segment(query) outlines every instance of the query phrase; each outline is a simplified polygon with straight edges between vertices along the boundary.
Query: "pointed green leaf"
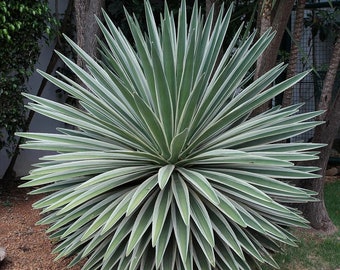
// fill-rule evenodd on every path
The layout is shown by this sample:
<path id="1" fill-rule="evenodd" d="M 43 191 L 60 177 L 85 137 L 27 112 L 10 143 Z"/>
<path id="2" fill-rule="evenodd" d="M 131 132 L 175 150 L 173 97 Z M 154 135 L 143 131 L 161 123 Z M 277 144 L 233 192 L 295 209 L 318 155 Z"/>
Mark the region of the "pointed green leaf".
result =
<path id="1" fill-rule="evenodd" d="M 214 189 L 206 178 L 201 174 L 192 170 L 185 169 L 183 168 L 179 168 L 178 170 L 180 174 L 184 177 L 184 179 L 188 182 L 201 194 L 214 204 L 218 205 L 219 203 L 219 199 Z"/>
<path id="2" fill-rule="evenodd" d="M 125 195 L 125 197 L 121 199 L 121 200 L 118 204 L 113 210 L 110 214 L 110 215 L 105 221 L 105 223 L 101 231 L 101 234 L 103 234 L 110 230 L 126 213 L 129 203 L 134 193 L 134 190 L 131 191 Z"/>
<path id="3" fill-rule="evenodd" d="M 126 211 L 126 215 L 130 215 L 135 209 L 141 206 L 144 199 L 150 194 L 157 184 L 157 176 L 153 175 L 138 186 L 135 191 L 129 203 L 128 207 Z"/>
<path id="4" fill-rule="evenodd" d="M 152 218 L 152 246 L 155 246 L 158 241 L 159 238 L 166 219 L 168 212 L 172 199 L 172 191 L 171 193 L 170 185 L 167 185 L 167 187 L 160 191 L 157 197 L 154 208 Z"/>
<path id="5" fill-rule="evenodd" d="M 127 245 L 126 255 L 129 255 L 133 250 L 143 235 L 149 227 L 152 221 L 152 216 L 154 207 L 153 207 L 155 200 L 155 194 L 152 194 L 149 198 L 143 205 L 138 214 L 135 220 L 134 226 L 132 228 L 130 236 Z"/>
<path id="6" fill-rule="evenodd" d="M 158 183 L 161 189 L 165 189 L 164 188 L 167 184 L 172 174 L 174 169 L 175 169 L 175 166 L 171 164 L 161 167 L 158 171 Z"/>
<path id="7" fill-rule="evenodd" d="M 155 246 L 155 253 L 156 253 L 155 257 L 155 261 L 156 267 L 158 267 L 166 260 L 170 258 L 167 258 L 174 254 L 171 254 L 167 253 L 167 249 L 172 248 L 172 244 L 170 243 L 169 243 L 172 233 L 172 228 L 173 230 L 171 219 L 171 215 L 169 214 L 166 219 L 161 231 L 159 237 Z"/>
<path id="8" fill-rule="evenodd" d="M 189 191 L 187 186 L 185 182 L 179 174 L 176 174 L 172 176 L 172 192 L 173 192 L 177 207 L 178 207 L 179 211 L 184 222 L 187 226 L 189 225 L 190 217 L 190 202 Z"/>
<path id="9" fill-rule="evenodd" d="M 190 196 L 191 216 L 192 218 L 201 233 L 210 245 L 212 248 L 215 244 L 214 243 L 214 237 L 213 230 L 210 218 L 208 213 L 203 202 L 200 199 L 191 189 L 190 191 Z"/>
<path id="10" fill-rule="evenodd" d="M 214 267 L 216 262 L 215 260 L 215 256 L 213 248 L 203 235 L 202 235 L 200 231 L 198 231 L 196 227 L 193 226 L 191 229 L 193 236 L 199 245 L 203 252 L 203 253 L 211 265 Z"/>
<path id="11" fill-rule="evenodd" d="M 182 262 L 183 262 L 184 265 L 187 259 L 187 255 L 189 246 L 190 232 L 190 224 L 186 225 L 178 212 L 177 208 L 176 208 L 175 204 L 172 204 L 171 209 L 171 214 L 173 227 L 178 249 L 179 251 Z"/>

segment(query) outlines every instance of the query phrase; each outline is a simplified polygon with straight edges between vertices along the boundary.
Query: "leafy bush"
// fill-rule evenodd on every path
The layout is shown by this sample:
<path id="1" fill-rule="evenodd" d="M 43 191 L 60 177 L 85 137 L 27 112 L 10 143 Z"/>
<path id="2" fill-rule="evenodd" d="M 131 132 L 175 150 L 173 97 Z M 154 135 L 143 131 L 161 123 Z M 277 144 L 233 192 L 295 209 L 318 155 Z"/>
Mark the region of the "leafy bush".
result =
<path id="1" fill-rule="evenodd" d="M 25 114 L 23 98 L 21 93 L 27 91 L 26 87 L 24 84 L 33 72 L 34 65 L 37 61 L 40 54 L 40 49 L 39 40 L 43 38 L 47 39 L 49 34 L 55 33 L 54 27 L 58 24 L 50 13 L 47 1 L 41 0 L 18 0 L 16 1 L 0 1 L 0 42 L 1 46 L 0 55 L 0 129 L 4 129 L 5 133 L 0 130 L 0 150 L 4 147 L 10 155 L 16 143 L 16 139 L 13 133 L 25 129 Z"/>
<path id="2" fill-rule="evenodd" d="M 39 224 L 49 224 L 50 237 L 60 242 L 55 249 L 59 258 L 76 254 L 70 265 L 76 264 L 83 258 L 89 258 L 82 269 L 249 269 L 264 263 L 277 267 L 271 255 L 279 249 L 279 242 L 295 245 L 296 239 L 286 229 L 291 226 L 307 227 L 307 221 L 286 204 L 312 201 L 313 192 L 290 185 L 289 180 L 313 178 L 316 168 L 295 166 L 294 161 L 315 159 L 317 152 L 311 151 L 321 145 L 301 143 L 281 143 L 286 139 L 315 127 L 318 123 L 312 120 L 319 112 L 297 114 L 301 104 L 285 108 L 275 107 L 260 115 L 250 118 L 253 109 L 276 96 L 303 78 L 306 72 L 278 84 L 272 84 L 286 67 L 279 65 L 251 83 L 250 69 L 275 35 L 268 31 L 255 42 L 255 32 L 244 39 L 239 37 L 242 26 L 219 61 L 219 55 L 232 11 L 231 6 L 224 16 L 223 7 L 213 27 L 213 10 L 204 22 L 198 7 L 194 7 L 188 25 L 185 1 L 180 8 L 177 25 L 173 15 L 166 7 L 158 30 L 149 5 L 146 1 L 147 36 L 143 34 L 136 19 L 127 15 L 135 46 L 131 45 L 105 14 L 106 26 L 98 21 L 106 42 L 101 42 L 102 61 L 96 62 L 67 37 L 69 43 L 86 62 L 88 70 L 83 70 L 65 56 L 59 55 L 85 85 L 86 89 L 61 74 L 63 81 L 40 71 L 43 76 L 80 101 L 81 109 L 26 94 L 33 101 L 28 107 L 48 117 L 74 125 L 77 129 L 59 128 L 60 134 L 18 133 L 29 140 L 22 147 L 32 149 L 58 151 L 53 155 L 44 156 L 41 163 L 25 177 L 23 187 L 38 187 L 31 194 L 50 193 L 33 205 L 45 214 Z"/>

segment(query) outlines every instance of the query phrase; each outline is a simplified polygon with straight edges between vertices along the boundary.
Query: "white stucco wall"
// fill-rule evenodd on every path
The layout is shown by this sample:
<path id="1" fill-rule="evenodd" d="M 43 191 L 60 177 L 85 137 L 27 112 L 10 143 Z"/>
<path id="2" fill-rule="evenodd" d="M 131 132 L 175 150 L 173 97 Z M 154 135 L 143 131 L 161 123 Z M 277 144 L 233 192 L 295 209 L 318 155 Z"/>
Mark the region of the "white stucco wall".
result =
<path id="1" fill-rule="evenodd" d="M 49 153 L 47 152 L 28 150 L 23 150 L 17 160 L 15 167 L 15 169 L 17 176 L 23 176 L 27 174 L 32 167 L 32 164 L 37 163 L 40 157 Z M 30 131 L 34 132 L 55 133 L 57 127 L 63 127 L 64 124 L 35 113 L 30 126 Z M 55 44 L 51 43 L 49 46 L 42 42 L 42 47 L 41 54 L 35 68 L 45 71 L 50 61 Z M 27 84 L 30 94 L 36 94 L 43 78 L 36 72 L 33 73 Z M 48 82 L 44 90 L 42 96 L 43 97 L 53 100 L 61 101 L 56 92 L 57 87 Z M 0 150 L 0 178 L 2 177 L 9 163 L 9 160 L 4 149 Z M 50 0 L 50 7 L 53 13 L 57 5 L 58 11 L 61 15 L 67 7 L 67 1 L 58 1 Z M 57 67 L 61 65 L 60 62 Z"/>

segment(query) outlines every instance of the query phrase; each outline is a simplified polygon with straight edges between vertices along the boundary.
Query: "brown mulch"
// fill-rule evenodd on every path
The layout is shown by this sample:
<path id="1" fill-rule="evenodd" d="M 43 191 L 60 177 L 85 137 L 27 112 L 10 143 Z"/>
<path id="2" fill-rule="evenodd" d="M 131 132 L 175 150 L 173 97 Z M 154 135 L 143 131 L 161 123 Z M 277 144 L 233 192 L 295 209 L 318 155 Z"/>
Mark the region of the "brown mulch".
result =
<path id="1" fill-rule="evenodd" d="M 45 232 L 47 226 L 38 226 L 34 224 L 40 219 L 39 210 L 32 209 L 32 204 L 42 197 L 35 194 L 35 196 L 27 195 L 27 189 L 14 189 L 9 192 L 0 190 L 0 247 L 6 248 L 6 257 L 0 264 L 0 270 L 62 270 L 67 269 L 67 266 L 71 259 L 62 259 L 54 261 L 56 255 L 51 253 L 54 246 L 48 237 Z M 75 270 L 81 269 L 80 265 L 68 269 Z"/>
<path id="2" fill-rule="evenodd" d="M 338 181 L 340 181 L 340 175 L 337 175 L 333 176 L 326 176 L 325 179 L 325 183 L 332 183 Z"/>

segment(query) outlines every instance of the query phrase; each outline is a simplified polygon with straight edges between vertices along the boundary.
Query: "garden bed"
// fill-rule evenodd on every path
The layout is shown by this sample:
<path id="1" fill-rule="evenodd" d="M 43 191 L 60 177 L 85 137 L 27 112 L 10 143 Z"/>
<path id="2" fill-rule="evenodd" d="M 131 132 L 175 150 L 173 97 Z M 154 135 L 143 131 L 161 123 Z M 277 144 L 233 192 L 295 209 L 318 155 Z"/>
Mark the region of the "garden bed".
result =
<path id="1" fill-rule="evenodd" d="M 9 192 L 0 191 L 0 247 L 6 248 L 6 257 L 0 264 L 0 270 L 61 270 L 67 269 L 67 266 L 70 260 L 62 260 L 54 261 L 56 255 L 51 254 L 54 245 L 45 233 L 46 226 L 38 226 L 34 224 L 40 219 L 39 210 L 32 209 L 32 204 L 42 196 L 33 196 L 27 195 L 27 189 L 15 189 Z M 76 270 L 81 269 L 81 266 L 70 268 Z"/>

